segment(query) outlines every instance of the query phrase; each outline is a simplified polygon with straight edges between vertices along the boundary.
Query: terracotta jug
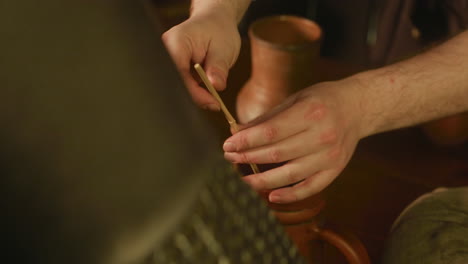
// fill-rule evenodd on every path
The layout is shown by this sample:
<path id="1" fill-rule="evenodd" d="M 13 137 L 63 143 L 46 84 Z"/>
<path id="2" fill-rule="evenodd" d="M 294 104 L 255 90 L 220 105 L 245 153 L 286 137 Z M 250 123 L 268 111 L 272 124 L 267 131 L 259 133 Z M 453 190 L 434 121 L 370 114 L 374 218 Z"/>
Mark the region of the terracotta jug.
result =
<path id="1" fill-rule="evenodd" d="M 307 19 L 294 16 L 281 15 L 262 18 L 252 23 L 249 29 L 249 36 L 251 47 L 252 65 L 251 76 L 238 95 L 236 108 L 238 119 L 241 123 L 246 123 L 269 110 L 283 101 L 287 96 L 300 89 L 312 84 L 315 64 L 319 56 L 321 29 L 316 23 Z"/>
<path id="2" fill-rule="evenodd" d="M 353 264 L 369 264 L 370 262 L 366 249 L 363 245 L 353 234 L 326 221 L 321 213 L 325 206 L 325 201 L 320 194 L 319 194 L 297 202 L 288 204 L 276 204 L 269 202 L 267 203 L 279 221 L 285 228 L 286 232 L 296 245 L 301 255 L 305 257 L 308 263 L 321 263 L 326 260 L 323 257 L 323 246 L 323 242 L 330 244 L 343 254 L 348 263 Z M 265 192 L 261 195 L 267 200 L 269 192 Z"/>
<path id="3" fill-rule="evenodd" d="M 314 80 L 313 75 L 315 66 L 319 56 L 321 29 L 316 23 L 307 19 L 293 16 L 272 16 L 255 21 L 249 28 L 252 58 L 252 72 L 250 78 L 240 92 L 237 99 L 237 110 L 238 118 L 241 123 L 246 123 L 272 109 L 293 93 L 312 84 Z M 336 247 L 345 257 L 349 264 L 365 264 L 370 263 L 366 249 L 358 239 L 351 234 L 330 226 L 320 214 L 325 205 L 325 200 L 319 194 L 300 201 L 289 204 L 276 204 L 268 202 L 269 206 L 279 220 L 285 227 L 287 233 L 294 242 L 303 256 L 311 263 L 316 263 L 320 258 L 321 242 L 328 243 Z M 279 165 L 270 164 L 259 166 L 261 172 Z M 247 166 L 238 167 L 244 175 L 251 174 Z M 268 191 L 260 194 L 268 201 Z"/>

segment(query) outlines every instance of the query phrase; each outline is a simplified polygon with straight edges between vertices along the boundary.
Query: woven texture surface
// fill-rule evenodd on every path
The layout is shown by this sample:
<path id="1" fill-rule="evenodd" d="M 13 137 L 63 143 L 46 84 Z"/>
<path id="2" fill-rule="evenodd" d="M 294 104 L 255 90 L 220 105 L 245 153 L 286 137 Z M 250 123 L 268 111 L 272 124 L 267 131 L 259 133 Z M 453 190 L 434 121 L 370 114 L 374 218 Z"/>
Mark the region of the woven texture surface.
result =
<path id="1" fill-rule="evenodd" d="M 176 263 L 215 263 L 219 264 L 236 263 L 273 263 L 277 264 L 298 263 L 305 263 L 295 247 L 286 235 L 284 229 L 277 221 L 268 208 L 252 190 L 240 180 L 239 176 L 235 171 L 220 164 L 215 170 L 214 175 L 206 186 L 200 193 L 197 201 L 191 212 L 172 236 L 149 258 L 147 263 L 167 264 Z"/>

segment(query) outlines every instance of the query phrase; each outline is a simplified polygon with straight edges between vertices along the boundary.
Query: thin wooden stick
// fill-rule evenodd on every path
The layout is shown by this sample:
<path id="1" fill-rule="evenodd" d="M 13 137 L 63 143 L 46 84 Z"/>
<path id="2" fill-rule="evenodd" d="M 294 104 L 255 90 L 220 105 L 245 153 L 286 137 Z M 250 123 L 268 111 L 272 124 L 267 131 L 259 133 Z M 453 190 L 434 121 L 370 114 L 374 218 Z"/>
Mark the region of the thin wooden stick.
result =
<path id="1" fill-rule="evenodd" d="M 197 63 L 194 66 L 195 69 L 204 83 L 208 90 L 218 102 L 231 128 L 231 129 L 234 133 L 238 131 L 238 126 L 236 121 L 225 105 L 218 93 L 209 80 L 204 70 L 201 65 Z M 260 172 L 257 165 L 255 164 L 250 163 L 249 165 L 254 173 L 258 173 Z"/>

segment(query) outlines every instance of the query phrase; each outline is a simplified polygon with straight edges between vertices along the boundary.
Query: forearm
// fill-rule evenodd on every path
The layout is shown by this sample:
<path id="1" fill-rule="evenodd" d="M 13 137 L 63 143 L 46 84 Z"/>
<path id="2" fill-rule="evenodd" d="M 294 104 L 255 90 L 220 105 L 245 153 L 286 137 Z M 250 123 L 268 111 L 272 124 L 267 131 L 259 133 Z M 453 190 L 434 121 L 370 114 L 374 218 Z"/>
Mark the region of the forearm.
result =
<path id="1" fill-rule="evenodd" d="M 390 130 L 413 125 L 468 110 L 468 31 L 465 31 L 454 38 L 435 48 L 425 53 L 399 63 L 378 69 L 358 74 L 352 77 L 359 83 L 357 90 L 351 91 L 358 94 L 355 106 L 360 114 L 363 126 L 362 130 L 362 137 Z"/>
<path id="2" fill-rule="evenodd" d="M 252 0 L 192 0 L 191 12 L 191 16 L 205 13 L 214 10 L 218 12 L 226 12 L 226 14 L 232 18 L 238 23 L 239 23 L 248 7 L 251 1 Z"/>

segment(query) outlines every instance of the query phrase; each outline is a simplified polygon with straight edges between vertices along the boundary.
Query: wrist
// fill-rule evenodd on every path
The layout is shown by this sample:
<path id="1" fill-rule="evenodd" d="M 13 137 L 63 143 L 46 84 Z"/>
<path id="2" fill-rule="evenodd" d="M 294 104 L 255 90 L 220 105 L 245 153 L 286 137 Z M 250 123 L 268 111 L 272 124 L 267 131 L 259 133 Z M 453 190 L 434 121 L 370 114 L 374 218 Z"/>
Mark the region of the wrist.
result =
<path id="1" fill-rule="evenodd" d="M 414 95 L 409 91 L 414 90 L 408 88 L 407 69 L 400 63 L 381 68 L 362 72 L 350 77 L 356 82 L 355 92 L 359 97 L 360 112 L 362 125 L 361 132 L 363 137 L 365 137 L 411 125 L 410 120 L 414 119 L 414 113 L 408 110 Z"/>
<path id="2" fill-rule="evenodd" d="M 191 17 L 204 16 L 208 14 L 218 16 L 228 20 L 236 24 L 240 22 L 246 10 L 249 5 L 251 0 L 192 0 L 192 4 L 190 14 Z"/>
<path id="3" fill-rule="evenodd" d="M 346 114 L 349 115 L 350 122 L 354 124 L 357 136 L 361 139 L 377 133 L 381 116 L 378 109 L 374 109 L 379 105 L 368 99 L 371 98 L 370 92 L 372 92 L 370 80 L 372 80 L 372 72 L 363 72 L 349 77 L 343 80 L 347 84 L 341 87 L 340 85 L 341 91 L 342 104 L 348 105 Z"/>

